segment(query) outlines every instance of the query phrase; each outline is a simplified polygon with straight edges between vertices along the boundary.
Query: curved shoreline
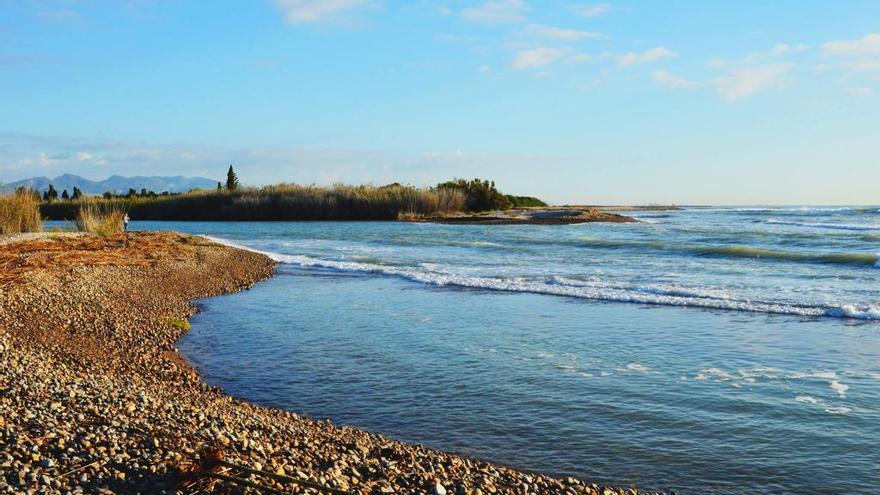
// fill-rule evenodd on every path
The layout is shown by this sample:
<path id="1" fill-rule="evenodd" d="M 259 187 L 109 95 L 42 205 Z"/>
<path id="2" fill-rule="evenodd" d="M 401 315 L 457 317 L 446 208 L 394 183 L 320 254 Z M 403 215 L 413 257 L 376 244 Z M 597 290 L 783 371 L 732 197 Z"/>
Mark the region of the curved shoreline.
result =
<path id="1" fill-rule="evenodd" d="M 447 493 L 451 494 L 534 493 L 634 494 L 638 491 L 603 487 L 570 478 L 562 480 L 401 442 L 379 435 L 241 401 L 204 382 L 176 351 L 175 341 L 189 329 L 185 319 L 196 311 L 193 300 L 243 290 L 273 275 L 275 263 L 263 255 L 180 234 L 162 233 L 132 233 L 127 237 L 72 237 L 28 240 L 0 246 L 0 404 L 0 443 L 9 446 L 0 451 L 0 491 L 74 492 L 153 493 L 183 488 L 183 493 L 244 491 L 228 481 L 192 476 L 202 462 L 220 452 L 226 460 L 267 473 L 244 477 L 263 486 L 287 490 L 296 488 L 280 475 L 302 479 L 351 493 Z M 322 493 L 302 490 L 291 493 Z"/>

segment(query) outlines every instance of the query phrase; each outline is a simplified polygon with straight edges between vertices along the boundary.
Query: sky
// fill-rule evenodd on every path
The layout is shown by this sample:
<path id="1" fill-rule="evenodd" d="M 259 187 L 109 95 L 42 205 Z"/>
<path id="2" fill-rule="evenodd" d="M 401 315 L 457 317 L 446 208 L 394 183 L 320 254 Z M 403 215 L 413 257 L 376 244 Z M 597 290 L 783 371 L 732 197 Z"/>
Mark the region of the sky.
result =
<path id="1" fill-rule="evenodd" d="M 880 1 L 687 1 L 469 0 L 456 1 L 328 0 L 251 0 L 198 2 L 179 0 L 0 0 L 0 182 L 72 172 L 96 180 L 112 175 L 182 175 L 221 178 L 233 163 L 243 184 L 408 183 L 424 187 L 455 177 L 492 178 L 504 192 L 538 196 L 556 204 L 880 204 Z"/>

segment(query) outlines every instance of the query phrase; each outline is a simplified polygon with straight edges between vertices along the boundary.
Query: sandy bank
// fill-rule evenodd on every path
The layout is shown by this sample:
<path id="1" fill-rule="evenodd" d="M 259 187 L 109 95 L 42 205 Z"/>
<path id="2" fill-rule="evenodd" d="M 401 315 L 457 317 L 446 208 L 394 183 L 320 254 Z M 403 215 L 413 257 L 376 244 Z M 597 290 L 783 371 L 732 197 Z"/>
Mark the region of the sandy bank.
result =
<path id="1" fill-rule="evenodd" d="M 608 489 L 570 478 L 565 480 L 519 472 L 508 468 L 400 442 L 377 435 L 239 401 L 202 382 L 177 354 L 173 344 L 187 328 L 186 318 L 194 312 L 193 299 L 242 290 L 272 275 L 274 263 L 263 255 L 214 244 L 203 239 L 167 233 L 132 233 L 128 238 L 66 237 L 33 239 L 0 245 L 0 493 L 237 493 L 245 490 L 238 483 L 193 475 L 206 460 L 221 454 L 228 461 L 270 474 L 251 475 L 241 470 L 213 466 L 214 474 L 232 476 L 288 493 L 330 493 L 291 482 L 291 477 L 350 493 L 441 493 L 456 494 L 523 493 L 610 494 L 637 492 Z"/>

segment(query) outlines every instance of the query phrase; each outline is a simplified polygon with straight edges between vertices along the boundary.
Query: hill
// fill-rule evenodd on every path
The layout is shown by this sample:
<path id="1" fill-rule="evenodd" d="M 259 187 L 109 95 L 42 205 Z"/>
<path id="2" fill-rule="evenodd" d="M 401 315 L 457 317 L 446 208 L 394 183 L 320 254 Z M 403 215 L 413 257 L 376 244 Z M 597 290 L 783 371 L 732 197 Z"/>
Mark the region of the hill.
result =
<path id="1" fill-rule="evenodd" d="M 71 174 L 65 174 L 52 179 L 45 177 L 34 177 L 4 184 L 0 184 L 0 193 L 6 193 L 14 191 L 18 187 L 27 187 L 43 192 L 52 184 L 59 192 L 65 190 L 72 191 L 73 187 L 77 187 L 85 194 L 101 194 L 107 191 L 119 194 L 127 192 L 131 188 L 138 190 L 144 189 L 157 192 L 184 192 L 194 189 L 212 189 L 216 187 L 217 180 L 201 177 L 167 176 L 141 176 L 127 177 L 115 175 L 103 180 L 95 181 Z"/>

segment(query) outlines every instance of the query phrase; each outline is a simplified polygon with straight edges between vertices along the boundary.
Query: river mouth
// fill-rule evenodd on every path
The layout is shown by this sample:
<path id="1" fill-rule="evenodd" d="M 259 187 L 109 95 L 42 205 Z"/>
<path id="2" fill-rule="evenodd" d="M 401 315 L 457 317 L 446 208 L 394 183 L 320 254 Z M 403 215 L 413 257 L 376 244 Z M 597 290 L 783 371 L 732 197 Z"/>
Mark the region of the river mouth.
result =
<path id="1" fill-rule="evenodd" d="M 874 325 L 842 325 L 836 320 L 574 300 L 543 295 L 428 287 L 408 280 L 281 265 L 277 276 L 245 293 L 204 300 L 179 348 L 210 384 L 222 386 L 228 393 L 263 405 L 290 410 L 414 442 L 525 469 L 637 487 L 698 493 L 713 492 L 790 493 L 845 487 L 858 492 L 863 481 L 874 476 L 871 458 L 880 382 L 870 368 L 877 358 Z M 831 355 L 847 357 L 833 363 Z"/>
<path id="2" fill-rule="evenodd" d="M 518 468 L 609 484 L 687 493 L 816 493 L 844 490 L 860 494 L 880 482 L 873 453 L 880 440 L 880 322 L 880 270 L 872 262 L 880 251 L 867 228 L 880 223 L 877 209 L 716 209 L 647 214 L 642 223 L 553 226 L 438 225 L 387 222 L 247 223 L 145 223 L 144 228 L 182 230 L 267 253 L 279 262 L 275 278 L 244 293 L 206 300 L 179 348 L 208 381 L 243 399 Z"/>

